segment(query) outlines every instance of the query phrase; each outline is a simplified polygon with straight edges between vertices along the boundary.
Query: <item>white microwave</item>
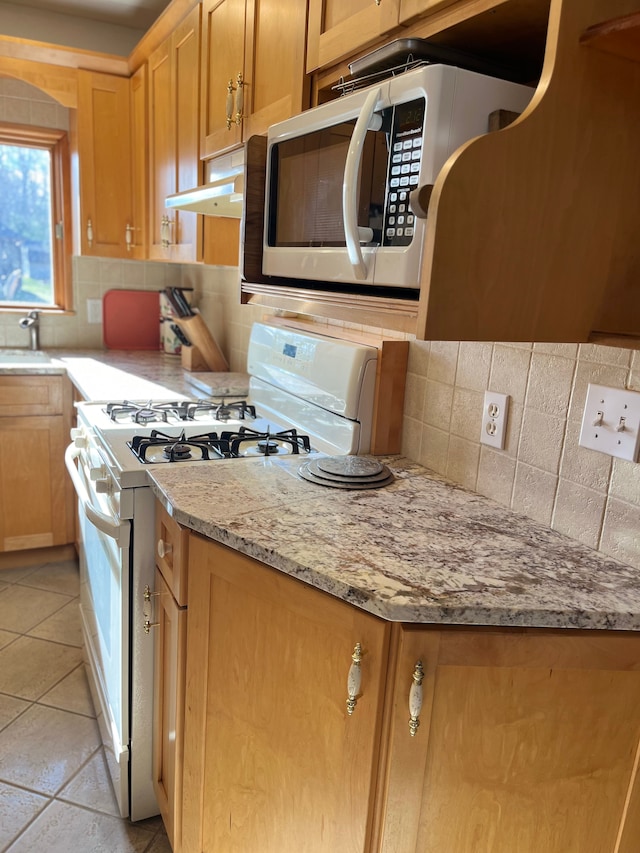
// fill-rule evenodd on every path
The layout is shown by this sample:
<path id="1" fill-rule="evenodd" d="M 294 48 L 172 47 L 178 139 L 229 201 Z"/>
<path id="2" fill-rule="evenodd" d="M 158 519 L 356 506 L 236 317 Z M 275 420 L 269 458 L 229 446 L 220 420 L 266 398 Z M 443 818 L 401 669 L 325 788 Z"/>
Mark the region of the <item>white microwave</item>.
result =
<path id="1" fill-rule="evenodd" d="M 262 262 L 263 275 L 287 279 L 346 284 L 365 287 L 418 288 L 426 227 L 424 212 L 418 216 L 417 195 L 421 188 L 433 184 L 449 156 L 467 140 L 487 132 L 489 114 L 500 109 L 521 113 L 532 97 L 532 88 L 451 66 L 436 64 L 418 68 L 312 109 L 270 127 L 267 139 L 266 183 Z"/>

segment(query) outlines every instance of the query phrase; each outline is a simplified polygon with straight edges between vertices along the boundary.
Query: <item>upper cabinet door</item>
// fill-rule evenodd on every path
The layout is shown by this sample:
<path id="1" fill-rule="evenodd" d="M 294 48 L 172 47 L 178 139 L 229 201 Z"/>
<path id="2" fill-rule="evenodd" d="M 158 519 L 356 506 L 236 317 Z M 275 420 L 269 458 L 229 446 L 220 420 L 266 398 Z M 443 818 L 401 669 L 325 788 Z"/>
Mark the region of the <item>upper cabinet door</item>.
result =
<path id="1" fill-rule="evenodd" d="M 266 0 L 205 0 L 203 8 L 202 90 L 201 105 L 201 156 L 205 158 L 237 146 L 252 135 L 265 133 L 269 125 L 298 113 L 307 106 L 307 85 L 305 75 L 306 9 L 304 0 L 275 4 Z"/>
<path id="2" fill-rule="evenodd" d="M 130 144 L 129 79 L 111 75 L 78 71 L 78 142 L 80 177 L 80 233 L 82 254 L 110 257 L 127 257 L 126 240 L 127 226 L 132 221 L 131 206 L 132 190 Z"/>
<path id="3" fill-rule="evenodd" d="M 310 0 L 309 11 L 307 60 L 307 73 L 323 67 L 355 54 L 362 48 L 372 43 L 394 28 L 398 26 L 401 0 Z"/>
<path id="4" fill-rule="evenodd" d="M 237 146 L 242 141 L 242 122 L 245 75 L 245 0 L 206 0 L 203 4 L 202 83 L 201 112 L 201 153 L 203 157 Z"/>
<path id="5" fill-rule="evenodd" d="M 199 259 L 201 251 L 201 217 L 189 212 L 169 213 L 165 206 L 165 198 L 175 192 L 193 188 L 200 183 L 198 102 L 199 98 L 200 26 L 200 7 L 198 4 L 163 44 L 151 54 L 148 64 L 149 90 L 149 220 L 149 258 L 157 260 L 194 261 Z"/>
<path id="6" fill-rule="evenodd" d="M 147 98 L 148 86 L 147 81 L 148 67 L 145 62 L 133 75 L 130 80 L 131 134 L 132 186 L 132 220 L 128 225 L 127 244 L 127 254 L 133 259 L 144 260 L 147 256 L 147 201 L 148 179 L 147 167 L 148 149 L 147 116 Z"/>
<path id="7" fill-rule="evenodd" d="M 246 17 L 245 84 L 243 119 L 243 141 L 253 135 L 265 133 L 270 125 L 297 114 L 308 106 L 308 88 L 305 72 L 305 56 L 307 16 L 305 0 L 292 0 L 288 3 L 275 4 L 266 0 L 248 0 Z"/>

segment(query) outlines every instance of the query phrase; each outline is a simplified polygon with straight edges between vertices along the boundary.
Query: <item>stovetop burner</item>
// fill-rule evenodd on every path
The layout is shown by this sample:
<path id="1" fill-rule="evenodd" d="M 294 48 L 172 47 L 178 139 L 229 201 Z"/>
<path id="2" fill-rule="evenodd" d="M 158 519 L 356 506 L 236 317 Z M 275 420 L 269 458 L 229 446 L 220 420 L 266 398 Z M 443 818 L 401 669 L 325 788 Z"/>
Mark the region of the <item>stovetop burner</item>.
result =
<path id="1" fill-rule="evenodd" d="M 117 423 L 133 423 L 143 425 L 155 423 L 172 423 L 203 420 L 215 421 L 223 423 L 233 420 L 256 419 L 256 408 L 243 400 L 222 398 L 217 400 L 189 400 L 158 402 L 150 401 L 145 403 L 128 401 L 111 402 L 107 403 L 104 410 L 110 421 Z"/>
<path id="2" fill-rule="evenodd" d="M 228 445 L 214 432 L 187 437 L 184 429 L 178 437 L 168 435 L 154 428 L 148 436 L 138 435 L 133 437 L 127 444 L 135 455 L 140 461 L 148 464 L 198 460 L 224 459 L 228 457 Z"/>
<path id="3" fill-rule="evenodd" d="M 282 454 L 298 454 L 302 451 L 308 453 L 312 450 L 308 436 L 298 434 L 297 429 L 290 429 L 273 432 L 269 431 L 261 432 L 245 427 L 241 427 L 237 432 L 222 432 L 221 437 L 223 441 L 227 443 L 230 457 L 253 456 L 266 456 Z"/>

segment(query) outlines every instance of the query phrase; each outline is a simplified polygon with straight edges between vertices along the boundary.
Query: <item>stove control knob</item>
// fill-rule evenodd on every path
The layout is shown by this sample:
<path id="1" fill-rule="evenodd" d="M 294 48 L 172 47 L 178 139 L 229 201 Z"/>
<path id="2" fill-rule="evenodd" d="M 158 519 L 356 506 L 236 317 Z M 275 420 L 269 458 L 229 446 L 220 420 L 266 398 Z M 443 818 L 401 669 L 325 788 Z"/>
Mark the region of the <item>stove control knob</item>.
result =
<path id="1" fill-rule="evenodd" d="M 108 476 L 108 471 L 105 465 L 101 465 L 96 467 L 91 467 L 89 470 L 89 476 L 91 481 L 98 481 L 105 480 Z"/>
<path id="2" fill-rule="evenodd" d="M 97 493 L 107 494 L 111 494 L 113 490 L 111 481 L 104 479 L 98 479 L 95 484 L 95 489 Z"/>

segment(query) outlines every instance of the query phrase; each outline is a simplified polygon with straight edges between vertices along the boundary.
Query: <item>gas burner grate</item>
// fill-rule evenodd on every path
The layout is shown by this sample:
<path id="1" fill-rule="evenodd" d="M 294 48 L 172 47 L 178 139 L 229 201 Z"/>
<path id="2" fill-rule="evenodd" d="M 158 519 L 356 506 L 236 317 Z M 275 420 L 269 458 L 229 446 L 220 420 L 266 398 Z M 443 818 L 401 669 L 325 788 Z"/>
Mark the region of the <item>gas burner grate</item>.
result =
<path id="1" fill-rule="evenodd" d="M 234 458 L 246 455 L 260 455 L 265 456 L 276 455 L 280 453 L 289 453 L 298 454 L 302 451 L 309 453 L 311 448 L 308 436 L 298 434 L 297 430 L 293 429 L 282 430 L 277 432 L 261 432 L 245 427 L 241 427 L 237 432 L 222 432 L 221 439 L 227 444 L 230 456 Z M 285 450 L 281 449 L 281 445 L 285 445 Z"/>
<path id="2" fill-rule="evenodd" d="M 134 436 L 127 444 L 138 459 L 148 464 L 184 461 L 220 459 L 229 458 L 228 445 L 214 432 L 194 436 L 186 437 L 184 429 L 178 437 L 167 435 L 158 430 L 152 430 L 149 436 Z M 200 455 L 194 456 L 194 452 Z"/>
<path id="3" fill-rule="evenodd" d="M 247 417 L 255 419 L 256 415 L 255 407 L 244 400 L 224 400 L 218 401 L 213 400 L 187 401 L 181 407 L 179 415 L 183 420 L 196 420 L 201 416 L 209 416 L 222 422 L 235 418 L 243 420 Z"/>
<path id="4" fill-rule="evenodd" d="M 146 403 L 136 403 L 125 400 L 124 401 L 107 403 L 105 411 L 112 421 L 117 422 L 128 419 L 135 423 L 144 425 L 154 421 L 168 422 L 169 415 L 176 415 L 182 404 L 177 401 L 157 403 L 150 401 Z"/>

